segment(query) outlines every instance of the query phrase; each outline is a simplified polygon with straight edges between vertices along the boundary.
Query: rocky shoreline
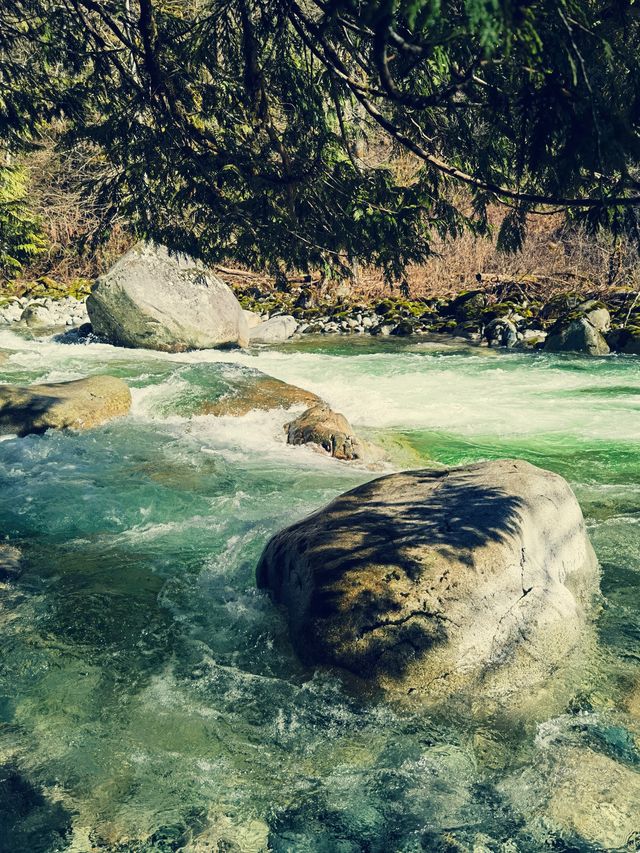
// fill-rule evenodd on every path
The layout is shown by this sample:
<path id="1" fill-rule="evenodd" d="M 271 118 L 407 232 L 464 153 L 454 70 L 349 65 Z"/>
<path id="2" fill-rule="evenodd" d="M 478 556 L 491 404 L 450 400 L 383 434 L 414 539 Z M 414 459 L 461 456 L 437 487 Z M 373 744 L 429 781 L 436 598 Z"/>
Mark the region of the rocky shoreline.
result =
<path id="1" fill-rule="evenodd" d="M 440 334 L 460 337 L 477 344 L 530 350 L 571 351 L 599 355 L 615 352 L 640 355 L 640 294 L 629 291 L 615 291 L 605 299 L 571 293 L 561 294 L 546 302 L 522 297 L 498 298 L 491 292 L 479 289 L 463 292 L 451 299 L 402 299 L 390 297 L 370 305 L 354 304 L 342 298 L 332 305 L 318 303 L 312 289 L 302 288 L 290 294 L 264 293 L 256 288 L 250 288 L 238 296 L 243 307 L 265 319 L 280 315 L 293 317 L 298 322 L 294 334 L 372 335 L 401 337 Z"/>
<path id="2" fill-rule="evenodd" d="M 287 292 L 251 286 L 233 291 L 224 281 L 192 259 L 172 255 L 163 247 L 139 243 L 96 282 L 88 299 L 21 296 L 0 300 L 0 324 L 32 329 L 78 329 L 72 340 L 85 338 L 90 334 L 119 345 L 175 351 L 197 348 L 275 344 L 306 335 L 366 335 L 403 338 L 412 336 L 449 335 L 477 345 L 554 352 L 577 352 L 600 357 L 611 352 L 640 355 L 640 292 L 616 289 L 606 294 L 565 292 L 548 299 L 526 293 L 517 283 L 505 283 L 461 292 L 452 298 L 399 298 L 393 295 L 367 304 L 355 301 L 346 287 L 327 296 L 317 285 L 305 284 Z"/>

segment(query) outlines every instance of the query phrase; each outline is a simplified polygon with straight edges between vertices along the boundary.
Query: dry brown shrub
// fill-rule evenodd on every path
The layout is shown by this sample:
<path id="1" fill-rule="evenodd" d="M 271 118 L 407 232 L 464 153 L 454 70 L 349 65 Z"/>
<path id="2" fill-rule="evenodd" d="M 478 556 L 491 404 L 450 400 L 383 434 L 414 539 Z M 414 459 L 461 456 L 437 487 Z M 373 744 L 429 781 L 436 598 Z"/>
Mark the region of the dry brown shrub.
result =
<path id="1" fill-rule="evenodd" d="M 131 246 L 132 240 L 123 223 L 113 222 L 108 242 L 93 245 L 92 241 L 102 221 L 102 212 L 96 203 L 83 192 L 84 183 L 104 172 L 107 167 L 97 151 L 89 146 L 77 146 L 71 151 L 60 149 L 56 143 L 63 128 L 53 125 L 37 149 L 29 153 L 24 160 L 29 176 L 29 202 L 31 210 L 39 217 L 47 243 L 47 250 L 36 258 L 23 272 L 22 277 L 27 280 L 35 280 L 44 276 L 65 284 L 78 279 L 92 279 L 105 270 Z"/>

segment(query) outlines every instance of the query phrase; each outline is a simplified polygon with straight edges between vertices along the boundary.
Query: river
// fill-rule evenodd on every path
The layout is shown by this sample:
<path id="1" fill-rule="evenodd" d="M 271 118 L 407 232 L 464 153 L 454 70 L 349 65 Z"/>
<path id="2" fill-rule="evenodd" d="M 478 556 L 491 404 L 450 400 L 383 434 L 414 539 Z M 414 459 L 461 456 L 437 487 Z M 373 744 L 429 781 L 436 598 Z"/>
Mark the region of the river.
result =
<path id="1" fill-rule="evenodd" d="M 23 551 L 23 572 L 0 587 L 0 851 L 133 851 L 288 851 L 340 853 L 411 851 L 596 851 L 609 849 L 606 831 L 586 836 L 579 778 L 561 805 L 553 799 L 563 784 L 553 755 L 596 754 L 640 773 L 640 358 L 619 356 L 598 359 L 477 349 L 449 342 L 360 338 L 313 338 L 251 353 L 202 351 L 175 355 L 37 340 L 0 330 L 0 346 L 14 353 L 0 368 L 1 382 L 62 381 L 102 372 L 126 378 L 133 392 L 131 415 L 85 433 L 57 433 L 0 440 L 0 533 Z M 254 569 L 269 535 L 377 473 L 285 442 L 285 412 L 252 412 L 240 419 L 197 415 L 201 402 L 221 395 L 242 368 L 254 368 L 316 392 L 348 417 L 359 433 L 386 446 L 391 457 L 386 471 L 431 464 L 455 464 L 505 456 L 522 458 L 566 476 L 579 498 L 602 569 L 603 602 L 598 617 L 599 650 L 580 690 L 561 714 L 509 724 L 504 719 L 403 709 L 354 696 L 335 672 L 305 670 L 292 653 L 283 620 L 266 595 L 255 588 Z"/>

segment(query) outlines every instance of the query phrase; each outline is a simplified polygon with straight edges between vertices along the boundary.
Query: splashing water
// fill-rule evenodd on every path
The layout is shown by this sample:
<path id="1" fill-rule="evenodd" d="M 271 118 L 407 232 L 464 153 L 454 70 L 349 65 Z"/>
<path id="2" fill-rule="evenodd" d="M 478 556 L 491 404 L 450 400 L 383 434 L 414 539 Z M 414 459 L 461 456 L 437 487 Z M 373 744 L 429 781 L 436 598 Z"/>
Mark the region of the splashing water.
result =
<path id="1" fill-rule="evenodd" d="M 252 354 L 201 352 L 174 355 L 26 339 L 0 331 L 0 347 L 14 352 L 0 368 L 1 382 L 61 381 L 104 372 L 127 378 L 134 398 L 131 416 L 85 433 L 53 433 L 0 440 L 0 534 L 24 552 L 23 573 L 1 579 L 0 758 L 0 851 L 340 851 L 476 851 L 605 850 L 621 844 L 599 824 L 620 822 L 626 803 L 613 804 L 595 829 L 577 802 L 592 795 L 582 775 L 562 808 L 553 797 L 563 790 L 557 762 L 612 762 L 633 781 L 640 771 L 640 419 L 640 360 L 628 356 L 602 359 L 495 352 L 439 343 L 312 339 Z M 559 717 L 511 722 L 450 711 L 445 717 L 362 700 L 350 694 L 336 674 L 308 671 L 293 656 L 281 616 L 255 586 L 253 570 L 270 534 L 374 474 L 284 442 L 284 411 L 253 412 L 240 419 L 197 415 L 199 404 L 223 394 L 231 377 L 249 366 L 318 393 L 367 435 L 389 448 L 392 469 L 436 463 L 455 464 L 505 456 L 520 457 L 565 475 L 578 494 L 603 571 L 604 606 L 597 622 L 602 649 L 580 692 Z"/>

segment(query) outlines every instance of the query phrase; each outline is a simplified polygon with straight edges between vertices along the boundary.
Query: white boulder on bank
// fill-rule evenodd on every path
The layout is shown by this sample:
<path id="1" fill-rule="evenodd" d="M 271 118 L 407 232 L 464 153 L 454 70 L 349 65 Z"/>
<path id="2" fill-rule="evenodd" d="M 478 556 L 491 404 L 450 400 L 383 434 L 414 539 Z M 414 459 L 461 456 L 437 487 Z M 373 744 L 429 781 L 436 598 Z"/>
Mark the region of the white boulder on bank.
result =
<path id="1" fill-rule="evenodd" d="M 270 319 L 251 329 L 250 334 L 250 343 L 277 343 L 286 341 L 294 335 L 298 326 L 298 321 L 293 317 L 289 315 L 278 315 Z"/>
<path id="2" fill-rule="evenodd" d="M 170 254 L 165 247 L 147 243 L 139 243 L 123 256 L 108 272 L 97 280 L 87 301 L 87 307 L 94 332 L 115 344 L 173 352 L 233 345 L 246 347 L 249 337 L 248 323 L 242 308 L 230 288 L 210 270 L 188 256 Z"/>
<path id="3" fill-rule="evenodd" d="M 589 604 L 598 590 L 598 567 L 579 506 L 568 484 L 559 476 L 519 460 L 500 460 L 445 470 L 418 470 L 382 477 L 342 495 L 320 511 L 275 535 L 265 549 L 257 569 L 257 580 L 287 612 L 293 644 L 305 662 L 338 666 L 392 693 L 437 694 L 473 689 L 501 700 L 544 682 L 581 644 L 587 632 Z"/>

